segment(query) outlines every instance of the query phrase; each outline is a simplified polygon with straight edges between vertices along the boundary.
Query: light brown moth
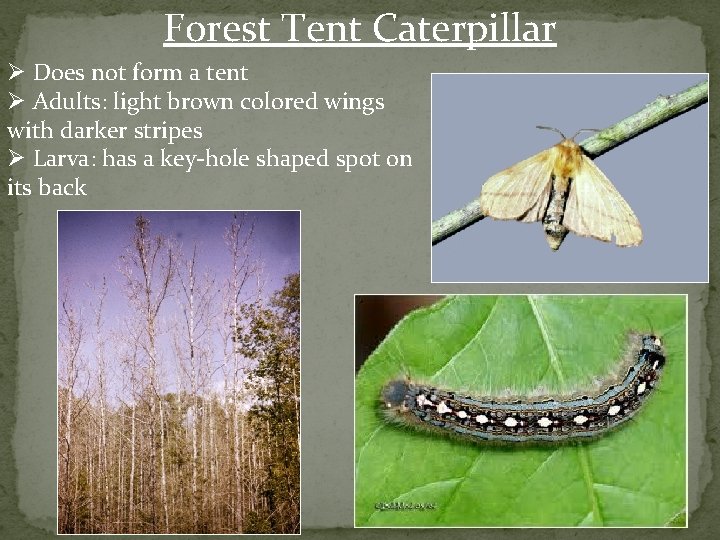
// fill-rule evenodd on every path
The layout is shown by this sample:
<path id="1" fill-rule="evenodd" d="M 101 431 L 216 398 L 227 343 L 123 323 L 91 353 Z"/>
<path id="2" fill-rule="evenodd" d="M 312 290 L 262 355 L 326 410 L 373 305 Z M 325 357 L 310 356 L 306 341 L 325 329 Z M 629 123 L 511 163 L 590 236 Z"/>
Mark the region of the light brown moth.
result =
<path id="1" fill-rule="evenodd" d="M 558 144 L 510 167 L 490 177 L 483 186 L 480 198 L 481 211 L 486 216 L 501 220 L 516 220 L 526 222 L 542 221 L 548 243 L 553 251 L 559 248 L 568 232 L 609 242 L 614 235 L 617 246 L 638 246 L 642 240 L 642 232 L 637 218 L 630 207 L 610 181 L 574 140 L 581 130 L 570 138 L 566 138 L 559 130 L 542 126 L 536 126 L 541 129 L 548 129 L 558 132 L 564 139 Z"/>

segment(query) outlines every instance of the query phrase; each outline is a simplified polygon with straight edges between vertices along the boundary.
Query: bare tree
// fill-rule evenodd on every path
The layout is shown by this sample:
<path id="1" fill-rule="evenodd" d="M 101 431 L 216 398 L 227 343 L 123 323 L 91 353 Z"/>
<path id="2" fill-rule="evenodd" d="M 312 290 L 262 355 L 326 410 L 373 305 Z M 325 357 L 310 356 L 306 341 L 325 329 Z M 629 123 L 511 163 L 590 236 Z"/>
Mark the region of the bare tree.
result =
<path id="1" fill-rule="evenodd" d="M 234 523 L 236 530 L 243 530 L 246 490 L 244 485 L 243 468 L 245 454 L 244 417 L 241 407 L 248 366 L 235 345 L 236 328 L 241 315 L 241 306 L 249 297 L 248 286 L 254 281 L 256 285 L 260 284 L 262 269 L 260 263 L 253 255 L 253 244 L 254 224 L 249 223 L 245 214 L 235 215 L 225 234 L 225 242 L 228 248 L 231 264 L 230 275 L 225 285 L 224 296 L 224 315 L 221 330 L 225 351 L 224 373 L 225 377 L 225 403 L 230 405 L 228 440 L 233 458 L 233 469 L 231 490 L 233 505 Z M 256 286 L 255 295 L 259 294 L 260 287 Z"/>
<path id="2" fill-rule="evenodd" d="M 107 388 L 106 343 L 108 338 L 105 333 L 103 314 L 104 305 L 107 294 L 107 284 L 106 279 L 103 275 L 101 286 L 96 287 L 92 284 L 87 285 L 95 294 L 93 309 L 93 339 L 96 364 L 97 399 L 99 407 L 99 435 L 96 442 L 97 446 L 97 454 L 98 468 L 96 477 L 101 491 L 99 510 L 98 514 L 105 517 L 100 526 L 99 532 L 105 532 L 109 527 L 109 515 L 111 500 L 108 454 Z"/>
<path id="3" fill-rule="evenodd" d="M 86 332 L 81 310 L 77 309 L 69 297 L 69 287 L 66 282 L 60 299 L 59 320 L 58 419 L 58 455 L 59 463 L 58 474 L 59 524 L 71 531 L 75 531 L 84 519 L 80 512 L 92 501 L 85 499 L 83 492 L 88 472 L 82 467 L 83 450 L 88 441 L 80 436 L 76 442 L 74 434 L 92 398 L 89 386 L 89 376 L 86 355 L 82 352 L 86 341 Z"/>
<path id="4" fill-rule="evenodd" d="M 169 293 L 176 270 L 174 246 L 162 235 L 151 236 L 149 220 L 140 215 L 136 219 L 134 232 L 131 245 L 121 259 L 123 263 L 121 270 L 126 279 L 126 288 L 129 301 L 144 322 L 144 330 L 141 345 L 145 354 L 147 378 L 149 386 L 148 407 L 149 411 L 150 461 L 149 468 L 151 497 L 156 491 L 156 475 L 155 466 L 157 458 L 155 440 L 159 437 L 160 453 L 160 489 L 163 531 L 169 533 L 169 519 L 167 497 L 167 485 L 165 461 L 165 413 L 160 391 L 160 364 L 157 347 L 159 315 L 160 310 Z M 157 532 L 157 520 L 155 504 L 151 504 L 152 532 Z M 157 425 L 152 419 L 159 415 Z"/>
<path id="5" fill-rule="evenodd" d="M 192 257 L 182 266 L 179 275 L 181 293 L 179 300 L 180 307 L 183 317 L 183 324 L 176 327 L 175 338 L 175 349 L 190 404 L 191 415 L 188 420 L 190 425 L 192 449 L 191 464 L 192 471 L 191 488 L 191 500 L 193 531 L 199 530 L 204 500 L 204 496 L 199 490 L 199 478 L 205 463 L 201 458 L 199 444 L 204 448 L 204 440 L 199 440 L 204 433 L 198 430 L 204 426 L 205 408 L 207 404 L 199 396 L 205 396 L 213 371 L 209 362 L 211 349 L 209 340 L 213 326 L 214 281 L 207 273 L 199 277 L 196 261 L 197 247 L 193 247 Z"/>
<path id="6" fill-rule="evenodd" d="M 81 372 L 81 348 L 84 337 L 84 329 L 76 311 L 68 297 L 68 288 L 66 283 L 60 302 L 59 339 L 59 389 L 58 406 L 59 425 L 58 434 L 59 468 L 58 488 L 59 502 L 59 525 L 62 530 L 71 530 L 71 522 L 75 507 L 75 501 L 71 491 L 71 478 L 73 466 L 72 462 L 73 410 L 76 390 Z"/>

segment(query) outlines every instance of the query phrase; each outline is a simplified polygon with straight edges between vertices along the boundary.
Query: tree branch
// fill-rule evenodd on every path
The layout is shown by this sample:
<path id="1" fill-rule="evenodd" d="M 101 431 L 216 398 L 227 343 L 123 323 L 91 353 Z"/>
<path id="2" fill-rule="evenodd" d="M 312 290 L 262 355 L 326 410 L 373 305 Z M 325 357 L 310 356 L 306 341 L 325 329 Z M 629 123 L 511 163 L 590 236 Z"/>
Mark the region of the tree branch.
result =
<path id="1" fill-rule="evenodd" d="M 707 102 L 708 98 L 708 81 L 704 81 L 679 93 L 668 96 L 660 96 L 636 113 L 584 140 L 580 145 L 589 157 L 595 158 L 651 129 Z M 484 218 L 480 209 L 479 198 L 476 198 L 463 207 L 440 218 L 432 223 L 432 245 L 436 244 Z"/>

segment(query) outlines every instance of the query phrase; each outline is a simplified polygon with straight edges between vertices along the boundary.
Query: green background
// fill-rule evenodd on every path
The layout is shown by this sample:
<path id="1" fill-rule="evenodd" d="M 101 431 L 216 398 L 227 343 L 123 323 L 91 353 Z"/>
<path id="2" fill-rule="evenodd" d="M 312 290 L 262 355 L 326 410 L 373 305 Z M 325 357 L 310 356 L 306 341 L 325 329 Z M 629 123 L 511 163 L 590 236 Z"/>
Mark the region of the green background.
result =
<path id="1" fill-rule="evenodd" d="M 161 65 L 219 63 L 248 65 L 252 79 L 239 93 L 270 89 L 289 95 L 301 95 L 315 89 L 330 94 L 347 90 L 360 95 L 385 97 L 386 109 L 370 117 L 313 113 L 246 117 L 241 123 L 222 116 L 201 119 L 208 135 L 195 149 L 218 142 L 260 150 L 270 145 L 301 151 L 325 146 L 359 153 L 375 150 L 414 154 L 414 168 L 365 170 L 344 176 L 334 170 L 290 176 L 280 171 L 221 171 L 204 176 L 169 173 L 157 169 L 95 170 L 93 186 L 87 199 L 0 198 L 2 317 L 0 348 L 0 536 L 11 538 L 47 538 L 54 528 L 55 476 L 55 210 L 59 208 L 138 209 L 302 209 L 303 381 L 302 525 L 307 536 L 332 538 L 353 524 L 353 293 L 668 292 L 689 293 L 689 420 L 690 456 L 689 531 L 651 532 L 698 536 L 717 525 L 718 481 L 710 478 L 718 420 L 718 374 L 709 364 L 708 350 L 717 348 L 717 295 L 714 288 L 701 285 L 532 285 L 430 285 L 430 202 L 429 73 L 434 72 L 717 72 L 719 12 L 714 2 L 559 2 L 517 3 L 524 18 L 558 20 L 557 50 L 324 50 L 312 52 L 279 50 L 170 52 L 159 47 L 164 35 L 163 12 L 182 10 L 170 2 L 42 2 L 5 4 L 2 18 L 0 78 L 7 91 L 30 95 L 35 92 L 28 69 L 33 61 L 104 65 L 140 60 Z M 383 13 L 389 6 L 367 2 L 360 8 L 338 3 L 288 2 L 202 2 L 194 11 L 273 15 L 288 11 L 343 17 Z M 461 19 L 481 18 L 509 7 L 508 2 L 464 3 L 398 2 L 390 8 L 397 13 Z M 347 531 L 344 536 L 438 538 L 438 531 Z M 14 118 L 2 107 L 2 126 L 34 117 L 26 103 Z M 27 70 L 19 79 L 8 81 L 8 60 Z M 12 174 L 33 176 L 25 159 Z M 476 537 L 478 531 L 458 530 L 451 533 L 455 538 Z M 717 227 L 717 209 L 711 205 L 711 236 Z M 53 120 L 84 115 L 54 112 Z M 717 266 L 711 258 L 711 280 L 716 280 Z M 6 130 L 0 148 L 11 148 Z M 711 184 L 710 201 L 717 201 L 716 186 Z M 482 531 L 487 536 L 505 535 L 504 531 Z M 11 175 L 3 157 L 3 179 Z M 534 531 L 515 531 L 516 536 L 535 535 Z M 715 158 L 716 145 L 711 144 L 711 164 Z M 575 535 L 575 531 L 561 531 L 556 536 Z M 195 124 L 191 116 L 176 122 Z M 711 109 L 711 137 L 716 117 Z M 602 535 L 603 531 L 587 531 L 588 536 Z"/>

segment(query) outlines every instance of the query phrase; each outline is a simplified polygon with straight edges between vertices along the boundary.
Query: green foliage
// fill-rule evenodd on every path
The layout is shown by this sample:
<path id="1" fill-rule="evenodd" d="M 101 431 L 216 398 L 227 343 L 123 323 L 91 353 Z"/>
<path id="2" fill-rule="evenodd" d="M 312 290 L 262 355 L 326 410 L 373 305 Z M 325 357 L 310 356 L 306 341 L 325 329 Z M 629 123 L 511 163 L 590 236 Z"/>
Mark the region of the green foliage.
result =
<path id="1" fill-rule="evenodd" d="M 685 296 L 456 296 L 410 314 L 394 328 L 361 369 L 356 381 L 356 525 L 370 526 L 663 526 L 685 510 L 686 456 L 686 423 Z M 522 446 L 477 444 L 388 424 L 378 410 L 381 387 L 391 379 L 407 376 L 478 395 L 497 395 L 510 390 L 519 396 L 541 388 L 550 393 L 592 388 L 598 379 L 613 371 L 626 346 L 626 335 L 629 330 L 654 332 L 662 337 L 668 357 L 660 387 L 634 419 L 621 428 L 593 441 L 556 446 L 526 445 Z M 399 511 L 377 509 L 377 503 L 431 504 L 434 509 Z"/>
<path id="2" fill-rule="evenodd" d="M 272 527 L 269 518 L 266 513 L 254 512 L 252 511 L 248 513 L 245 519 L 244 533 L 251 534 L 270 534 L 275 532 Z"/>
<path id="3" fill-rule="evenodd" d="M 250 419 L 258 433 L 265 433 L 265 445 L 270 449 L 270 456 L 265 465 L 265 478 L 262 490 L 272 518 L 270 525 L 273 532 L 297 532 L 299 528 L 299 375 L 300 300 L 299 274 L 294 274 L 286 277 L 284 287 L 273 295 L 269 307 L 257 303 L 244 305 L 235 336 L 235 343 L 240 353 L 256 362 L 254 369 L 249 374 L 254 387 L 256 400 L 250 411 Z M 259 515 L 252 519 L 252 527 L 262 529 L 266 521 Z"/>

